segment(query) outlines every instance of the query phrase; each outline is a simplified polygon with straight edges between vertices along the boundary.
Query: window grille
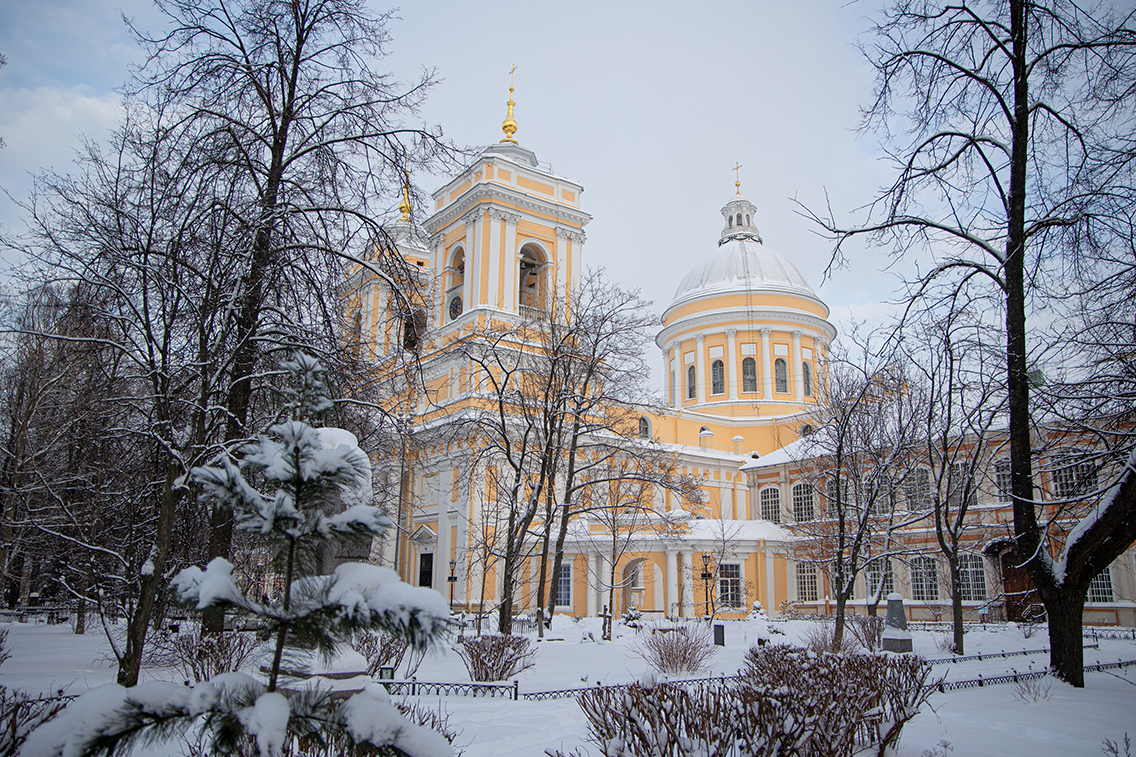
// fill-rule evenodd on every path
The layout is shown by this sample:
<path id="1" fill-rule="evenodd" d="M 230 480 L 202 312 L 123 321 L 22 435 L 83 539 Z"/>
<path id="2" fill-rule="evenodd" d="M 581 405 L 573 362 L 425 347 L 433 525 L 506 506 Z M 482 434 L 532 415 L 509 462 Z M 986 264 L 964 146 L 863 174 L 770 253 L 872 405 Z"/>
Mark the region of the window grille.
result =
<path id="1" fill-rule="evenodd" d="M 904 483 L 904 487 L 908 508 L 913 511 L 925 509 L 931 505 L 931 494 L 930 471 L 925 468 L 917 468 L 909 473 Z"/>
<path id="2" fill-rule="evenodd" d="M 979 555 L 965 554 L 959 557 L 959 589 L 962 601 L 982 601 L 987 598 L 985 572 L 983 560 Z"/>
<path id="3" fill-rule="evenodd" d="M 936 562 L 934 558 L 924 556 L 914 558 L 911 563 L 910 571 L 911 575 L 912 599 L 916 601 L 930 601 L 939 600 Z"/>
<path id="4" fill-rule="evenodd" d="M 749 392 L 754 393 L 758 392 L 756 365 L 756 360 L 752 357 L 745 357 L 742 362 L 743 388 L 743 392 Z"/>
<path id="5" fill-rule="evenodd" d="M 1110 572 L 1110 568 L 1107 568 L 1093 578 L 1089 585 L 1087 599 L 1088 602 L 1110 602 L 1114 601 L 1114 596 Z"/>
<path id="6" fill-rule="evenodd" d="M 761 490 L 760 495 L 760 499 L 761 515 L 762 519 L 775 523 L 780 523 L 780 492 L 778 488 L 772 486 Z"/>
<path id="7" fill-rule="evenodd" d="M 723 361 L 719 360 L 713 360 L 711 367 L 711 394 L 721 394 L 725 393 L 724 365 Z"/>
<path id="8" fill-rule="evenodd" d="M 722 607 L 735 608 L 740 608 L 744 606 L 744 600 L 742 591 L 741 566 L 737 564 L 719 564 L 719 600 Z"/>
<path id="9" fill-rule="evenodd" d="M 775 371 L 776 391 L 780 393 L 788 393 L 787 364 L 784 359 L 778 358 L 775 362 Z"/>
<path id="10" fill-rule="evenodd" d="M 562 563 L 559 577 L 557 583 L 557 594 L 555 600 L 556 606 L 570 606 L 572 603 L 572 566 L 568 563 Z"/>
<path id="11" fill-rule="evenodd" d="M 1008 502 L 1012 499 L 1011 495 L 1012 489 L 1010 470 L 1010 460 L 1002 458 L 996 461 L 994 468 L 994 473 L 995 495 L 998 502 Z"/>
<path id="12" fill-rule="evenodd" d="M 799 523 L 809 522 L 815 519 L 813 487 L 811 483 L 801 483 L 793 487 L 792 492 L 794 520 Z"/>
<path id="13" fill-rule="evenodd" d="M 1052 456 L 1053 470 L 1052 476 L 1053 480 L 1054 496 L 1060 499 L 1074 498 L 1089 493 L 1097 488 L 1097 475 L 1096 466 L 1087 453 L 1081 452 L 1064 452 Z"/>
<path id="14" fill-rule="evenodd" d="M 816 566 L 803 563 L 796 563 L 797 597 L 799 601 L 810 602 L 814 602 L 818 601 L 818 578 Z"/>
<path id="15" fill-rule="evenodd" d="M 868 564 L 866 571 L 867 587 L 867 596 L 879 596 L 886 599 L 887 595 L 895 591 L 894 576 L 890 561 L 885 558 Z M 883 586 L 879 588 L 882 580 Z"/>

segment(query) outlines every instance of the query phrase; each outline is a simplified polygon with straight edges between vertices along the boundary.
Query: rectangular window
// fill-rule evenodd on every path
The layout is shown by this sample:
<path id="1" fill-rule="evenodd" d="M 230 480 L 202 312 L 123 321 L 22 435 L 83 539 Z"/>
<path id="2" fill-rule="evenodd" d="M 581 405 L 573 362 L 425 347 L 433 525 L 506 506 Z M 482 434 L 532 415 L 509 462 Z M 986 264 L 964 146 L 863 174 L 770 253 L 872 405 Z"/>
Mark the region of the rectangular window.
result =
<path id="1" fill-rule="evenodd" d="M 931 504 L 931 495 L 930 472 L 927 468 L 916 468 L 910 472 L 904 482 L 905 495 L 909 510 L 918 511 L 928 508 Z"/>
<path id="2" fill-rule="evenodd" d="M 719 600 L 722 608 L 742 608 L 744 604 L 744 598 L 742 593 L 741 566 L 737 564 L 720 564 L 719 569 Z"/>
<path id="3" fill-rule="evenodd" d="M 803 563 L 796 563 L 797 597 L 799 601 L 808 602 L 814 602 L 818 601 L 818 579 L 816 566 Z"/>
<path id="4" fill-rule="evenodd" d="M 755 358 L 747 357 L 742 360 L 743 386 L 743 392 L 754 393 L 758 391 L 756 364 Z"/>
<path id="5" fill-rule="evenodd" d="M 419 560 L 419 578 L 418 585 L 422 587 L 432 587 L 433 581 L 433 553 L 425 553 L 420 555 Z"/>
<path id="6" fill-rule="evenodd" d="M 1087 453 L 1079 452 L 1063 452 L 1052 457 L 1053 480 L 1054 496 L 1060 499 L 1066 499 L 1078 497 L 1093 491 L 1097 488 L 1097 475 L 1096 466 Z"/>
<path id="7" fill-rule="evenodd" d="M 885 558 L 868 564 L 865 574 L 867 583 L 866 592 L 869 597 L 877 596 L 884 600 L 891 593 L 895 591 L 894 576 L 890 561 Z"/>
<path id="8" fill-rule="evenodd" d="M 938 583 L 935 559 L 930 557 L 917 557 L 912 560 L 910 569 L 911 577 L 912 599 L 916 601 L 931 601 L 938 600 Z"/>
<path id="9" fill-rule="evenodd" d="M 788 385 L 787 364 L 784 359 L 778 358 L 775 362 L 775 390 L 780 393 L 788 393 Z"/>
<path id="10" fill-rule="evenodd" d="M 960 556 L 959 561 L 960 583 L 959 589 L 962 601 L 983 601 L 987 598 L 985 574 L 983 559 L 979 555 L 965 554 Z"/>
<path id="11" fill-rule="evenodd" d="M 560 606 L 571 606 L 572 602 L 572 566 L 568 563 L 562 563 L 556 589 L 555 605 Z"/>
<path id="12" fill-rule="evenodd" d="M 1010 502 L 1012 498 L 1011 495 L 1012 488 L 1010 470 L 1010 461 L 1007 459 L 1000 459 L 995 462 L 994 473 L 995 496 L 998 502 Z"/>
<path id="13" fill-rule="evenodd" d="M 809 483 L 803 483 L 794 486 L 792 492 L 794 520 L 799 523 L 811 522 L 814 518 L 814 507 L 813 486 Z"/>
<path id="14" fill-rule="evenodd" d="M 1107 568 L 1091 580 L 1088 590 L 1087 602 L 1110 602 L 1114 601 L 1113 589 L 1111 579 L 1110 568 Z"/>
<path id="15" fill-rule="evenodd" d="M 956 510 L 977 505 L 977 492 L 969 461 L 951 463 L 948 484 L 947 500 L 948 505 Z"/>

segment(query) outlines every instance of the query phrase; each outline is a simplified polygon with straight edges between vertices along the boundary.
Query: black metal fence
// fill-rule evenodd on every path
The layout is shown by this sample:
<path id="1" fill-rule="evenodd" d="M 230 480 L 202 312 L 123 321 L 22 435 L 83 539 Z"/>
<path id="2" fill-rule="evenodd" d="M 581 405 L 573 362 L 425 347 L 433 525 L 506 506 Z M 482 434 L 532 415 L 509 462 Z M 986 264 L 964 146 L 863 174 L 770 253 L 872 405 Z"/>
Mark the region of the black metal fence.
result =
<path id="1" fill-rule="evenodd" d="M 942 681 L 927 687 L 941 692 L 973 688 L 981 688 L 987 686 L 1011 683 L 1018 683 L 1022 681 L 1041 678 L 1049 675 L 1048 669 L 1036 671 L 1018 672 L 988 677 L 979 676 L 978 678 L 958 681 Z M 1097 672 L 1110 669 L 1121 669 L 1136 665 L 1136 660 L 1118 661 L 1114 662 L 1085 665 L 1083 669 L 1087 672 Z"/>
<path id="2" fill-rule="evenodd" d="M 441 682 L 423 682 L 412 679 L 408 681 L 379 681 L 391 694 L 415 696 L 463 696 L 492 698 L 499 697 L 515 700 L 519 699 L 519 682 L 505 683 Z"/>
<path id="3" fill-rule="evenodd" d="M 1044 654 L 1050 652 L 1049 648 L 1044 648 L 1040 649 L 1032 650 L 990 652 L 971 655 L 946 658 L 930 659 L 924 661 L 932 665 L 939 664 L 965 662 L 968 661 L 981 661 L 1018 656 L 1027 656 L 1031 655 Z M 1099 644 L 1088 644 L 1083 646 L 1084 649 L 1095 649 L 1099 648 Z"/>

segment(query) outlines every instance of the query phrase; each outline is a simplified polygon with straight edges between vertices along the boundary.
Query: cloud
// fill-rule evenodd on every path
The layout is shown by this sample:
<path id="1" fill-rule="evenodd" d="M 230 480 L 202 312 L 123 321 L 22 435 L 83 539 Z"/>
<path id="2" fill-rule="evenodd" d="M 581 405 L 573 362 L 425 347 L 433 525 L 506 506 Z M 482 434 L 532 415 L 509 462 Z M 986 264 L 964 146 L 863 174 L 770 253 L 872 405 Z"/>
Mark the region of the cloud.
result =
<path id="1" fill-rule="evenodd" d="M 0 187 L 19 200 L 26 199 L 32 188 L 34 175 L 45 169 L 67 174 L 84 137 L 102 142 L 118 122 L 121 114 L 118 94 L 110 93 L 95 96 L 77 90 L 48 87 L 31 89 L 12 88 L 0 90 L 0 133 L 7 145 L 0 153 Z M 0 199 L 0 225 L 10 229 L 19 229 L 19 212 L 11 200 L 6 197 Z"/>

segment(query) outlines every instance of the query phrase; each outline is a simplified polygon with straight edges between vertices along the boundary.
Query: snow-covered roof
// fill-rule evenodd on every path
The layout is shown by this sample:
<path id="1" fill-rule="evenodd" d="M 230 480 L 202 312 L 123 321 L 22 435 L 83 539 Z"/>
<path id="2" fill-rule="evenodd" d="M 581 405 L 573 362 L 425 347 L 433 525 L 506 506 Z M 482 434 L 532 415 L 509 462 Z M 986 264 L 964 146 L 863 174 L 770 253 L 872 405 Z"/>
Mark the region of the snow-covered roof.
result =
<path id="1" fill-rule="evenodd" d="M 687 273 L 676 291 L 672 305 L 697 297 L 720 294 L 768 292 L 798 294 L 816 300 L 816 294 L 800 272 L 785 256 L 767 247 L 754 238 L 732 238 L 722 244 Z"/>
<path id="2" fill-rule="evenodd" d="M 788 463 L 800 461 L 807 456 L 807 450 L 804 439 L 798 439 L 771 453 L 758 459 L 749 462 L 742 466 L 741 471 L 751 470 Z"/>

